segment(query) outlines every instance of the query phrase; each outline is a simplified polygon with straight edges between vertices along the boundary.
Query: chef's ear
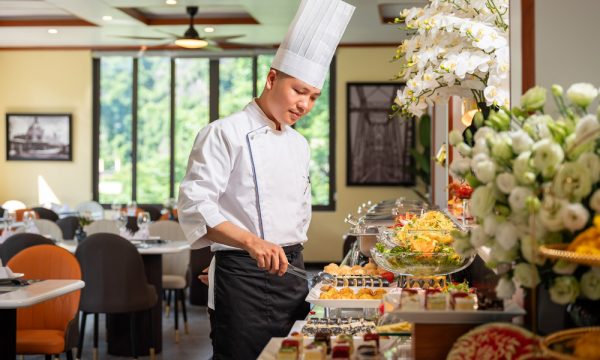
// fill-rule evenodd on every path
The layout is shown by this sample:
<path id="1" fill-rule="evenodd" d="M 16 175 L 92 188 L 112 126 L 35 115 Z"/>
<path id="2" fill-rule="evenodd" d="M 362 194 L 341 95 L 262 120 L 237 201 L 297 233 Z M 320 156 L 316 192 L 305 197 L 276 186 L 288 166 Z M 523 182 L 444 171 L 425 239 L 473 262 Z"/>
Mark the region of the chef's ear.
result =
<path id="1" fill-rule="evenodd" d="M 278 76 L 277 70 L 271 68 L 268 73 L 266 79 L 266 83 L 265 85 L 266 89 L 271 90 L 272 90 L 274 83 Z"/>

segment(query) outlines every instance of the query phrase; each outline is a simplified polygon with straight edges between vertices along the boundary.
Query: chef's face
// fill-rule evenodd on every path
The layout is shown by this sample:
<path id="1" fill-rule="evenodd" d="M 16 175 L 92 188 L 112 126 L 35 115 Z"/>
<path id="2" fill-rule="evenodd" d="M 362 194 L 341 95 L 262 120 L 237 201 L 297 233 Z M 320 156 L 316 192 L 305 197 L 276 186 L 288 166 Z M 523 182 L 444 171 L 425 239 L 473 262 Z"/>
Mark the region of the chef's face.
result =
<path id="1" fill-rule="evenodd" d="M 320 89 L 307 84 L 304 82 L 284 73 L 271 69 L 267 77 L 266 87 L 272 95 L 269 104 L 270 111 L 273 118 L 282 125 L 286 124 L 290 126 L 294 124 L 311 110 L 321 93 Z"/>

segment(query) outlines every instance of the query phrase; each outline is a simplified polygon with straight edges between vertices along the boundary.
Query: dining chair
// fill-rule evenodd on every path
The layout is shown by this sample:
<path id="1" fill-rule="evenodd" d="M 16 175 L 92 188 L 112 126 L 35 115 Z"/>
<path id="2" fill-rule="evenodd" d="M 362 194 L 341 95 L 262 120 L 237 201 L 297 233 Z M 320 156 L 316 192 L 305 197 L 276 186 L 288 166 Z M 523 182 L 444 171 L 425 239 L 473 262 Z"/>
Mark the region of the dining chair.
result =
<path id="1" fill-rule="evenodd" d="M 190 250 L 186 250 L 176 253 L 163 255 L 163 273 L 162 278 L 163 290 L 166 294 L 167 301 L 165 311 L 168 317 L 170 310 L 170 303 L 171 295 L 174 294 L 174 312 L 175 342 L 179 343 L 179 307 L 181 307 L 184 323 L 184 328 L 185 334 L 189 334 L 186 306 L 186 298 L 185 291 L 188 286 L 188 277 L 190 258 Z M 149 224 L 149 236 L 159 236 L 161 240 L 170 241 L 185 241 L 186 239 L 179 223 L 168 220 L 163 220 Z"/>
<path id="2" fill-rule="evenodd" d="M 21 355 L 38 354 L 45 354 L 47 359 L 53 356 L 58 357 L 60 353 L 66 353 L 67 359 L 72 360 L 72 349 L 77 345 L 78 331 L 78 312 L 80 297 L 80 290 L 28 307 L 18 308 L 17 316 L 16 352 Z M 36 245 L 23 250 L 10 259 L 7 264 L 13 271 L 24 273 L 27 278 L 43 280 L 54 279 L 66 279 L 81 280 L 81 270 L 77 259 L 68 251 L 60 247 L 52 245 Z"/>
<path id="3" fill-rule="evenodd" d="M 34 215 L 36 219 L 39 219 L 39 216 L 33 209 L 27 208 L 23 209 L 21 209 L 15 210 L 16 219 L 14 219 L 18 222 L 24 221 L 23 220 L 25 212 L 29 211 L 33 211 Z"/>
<path id="4" fill-rule="evenodd" d="M 150 220 L 153 221 L 157 221 L 160 219 L 161 215 L 161 208 L 154 205 L 139 205 L 138 208 L 150 214 Z"/>
<path id="5" fill-rule="evenodd" d="M 7 238 L 0 246 L 0 259 L 4 265 L 13 257 L 20 252 L 27 248 L 38 245 L 54 245 L 53 241 L 43 236 L 38 234 L 26 233 L 18 233 L 20 234 L 15 234 Z"/>
<path id="6" fill-rule="evenodd" d="M 56 223 L 62 231 L 63 239 L 70 240 L 74 238 L 76 230 L 79 228 L 79 218 L 75 216 L 67 216 L 67 217 L 57 220 Z"/>
<path id="7" fill-rule="evenodd" d="M 63 240 L 63 234 L 61 228 L 54 222 L 49 220 L 43 219 L 35 219 L 33 222 L 35 226 L 38 230 L 40 235 L 45 236 L 49 236 L 53 240 Z"/>
<path id="8" fill-rule="evenodd" d="M 56 222 L 59 218 L 58 214 L 52 210 L 42 207 L 33 207 L 32 210 L 34 211 L 38 214 L 39 218 L 40 219 L 44 219 L 49 220 L 53 222 Z"/>
<path id="9" fill-rule="evenodd" d="M 77 359 L 80 359 L 84 341 L 86 319 L 89 314 L 94 314 L 94 358 L 97 358 L 98 348 L 98 314 L 109 314 L 130 313 L 130 337 L 133 357 L 137 359 L 137 334 L 135 326 L 135 316 L 143 312 L 146 316 L 151 317 L 151 311 L 157 300 L 156 288 L 149 284 L 145 272 L 143 261 L 137 249 L 127 240 L 118 235 L 106 233 L 98 233 L 89 236 L 78 246 L 75 255 L 81 264 L 83 279 L 86 285 L 82 292 L 80 306 L 82 316 L 77 355 Z M 154 349 L 152 338 L 149 354 L 154 358 Z M 149 321 L 151 327 L 152 321 Z"/>
<path id="10" fill-rule="evenodd" d="M 102 233 L 119 234 L 119 223 L 115 220 L 97 220 L 86 226 L 84 230 L 85 230 L 88 236 L 93 234 Z"/>

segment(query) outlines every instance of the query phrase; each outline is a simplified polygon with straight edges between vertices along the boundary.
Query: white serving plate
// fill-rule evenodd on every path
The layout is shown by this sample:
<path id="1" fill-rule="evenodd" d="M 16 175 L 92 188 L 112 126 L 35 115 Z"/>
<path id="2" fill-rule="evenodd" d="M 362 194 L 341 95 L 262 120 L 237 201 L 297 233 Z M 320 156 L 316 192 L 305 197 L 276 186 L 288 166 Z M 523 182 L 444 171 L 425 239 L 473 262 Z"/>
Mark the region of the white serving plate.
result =
<path id="1" fill-rule="evenodd" d="M 401 320 L 411 322 L 417 324 L 475 324 L 499 321 L 511 321 L 514 317 L 526 315 L 526 311 L 522 308 L 513 304 L 506 307 L 503 311 L 497 310 L 480 310 L 466 311 L 444 310 L 426 310 L 404 311 L 398 309 L 384 315 L 387 319 L 386 323 L 393 323 Z"/>
<path id="2" fill-rule="evenodd" d="M 312 288 L 306 298 L 306 301 L 312 304 L 328 308 L 378 308 L 382 301 L 383 300 L 377 299 L 319 299 L 321 292 L 320 288 L 323 284 L 318 284 Z M 369 289 L 385 289 L 389 293 L 400 293 L 400 288 L 385 288 L 377 287 Z M 355 292 L 366 287 L 350 287 Z"/>

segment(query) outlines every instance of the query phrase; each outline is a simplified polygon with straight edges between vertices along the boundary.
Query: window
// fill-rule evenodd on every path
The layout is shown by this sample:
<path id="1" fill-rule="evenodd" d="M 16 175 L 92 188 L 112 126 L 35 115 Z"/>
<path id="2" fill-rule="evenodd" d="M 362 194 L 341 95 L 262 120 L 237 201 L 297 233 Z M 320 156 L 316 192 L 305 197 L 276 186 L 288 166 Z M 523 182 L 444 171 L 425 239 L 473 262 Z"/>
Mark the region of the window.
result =
<path id="1" fill-rule="evenodd" d="M 226 116 L 242 109 L 255 95 L 261 93 L 273 57 L 272 53 L 251 56 L 225 57 L 219 59 L 199 58 L 144 57 L 139 59 L 123 56 L 106 56 L 94 60 L 94 199 L 104 204 L 134 200 L 143 204 L 162 204 L 168 197 L 176 197 L 179 185 L 185 174 L 189 154 L 198 131 L 212 119 Z M 333 72 L 322 89 L 322 94 L 312 111 L 294 127 L 306 137 L 311 147 L 311 162 L 310 166 L 313 197 L 313 210 L 335 210 L 334 198 L 334 115 L 332 103 L 335 97 L 329 85 L 333 80 Z"/>

